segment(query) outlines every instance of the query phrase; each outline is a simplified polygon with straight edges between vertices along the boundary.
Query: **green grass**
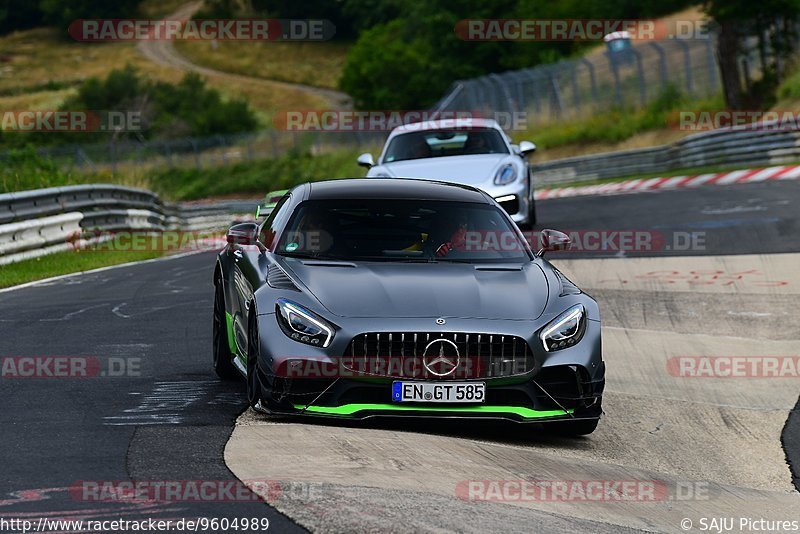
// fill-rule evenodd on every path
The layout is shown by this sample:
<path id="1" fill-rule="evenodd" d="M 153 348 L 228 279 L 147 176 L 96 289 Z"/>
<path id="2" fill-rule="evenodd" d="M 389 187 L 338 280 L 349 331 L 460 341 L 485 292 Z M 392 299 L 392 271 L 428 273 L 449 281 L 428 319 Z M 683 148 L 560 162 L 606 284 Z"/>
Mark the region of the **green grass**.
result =
<path id="1" fill-rule="evenodd" d="M 194 168 L 174 168 L 155 171 L 147 177 L 151 189 L 166 198 L 187 200 L 238 194 L 262 195 L 268 191 L 287 189 L 302 182 L 339 178 L 364 176 L 364 170 L 354 163 L 359 152 L 347 151 L 339 151 L 315 156 L 308 154 L 290 154 L 274 159 L 240 163 L 233 165 L 198 170 Z"/>
<path id="2" fill-rule="evenodd" d="M 164 253 L 160 251 L 89 251 L 85 250 L 80 252 L 70 251 L 57 253 L 8 265 L 0 266 L 0 288 L 8 287 L 55 276 L 85 271 L 98 268 L 161 257 Z"/>
<path id="3" fill-rule="evenodd" d="M 55 187 L 88 183 L 120 183 L 121 176 L 116 178 L 106 174 L 86 174 L 63 171 L 53 162 L 38 157 L 32 148 L 12 150 L 0 169 L 0 193 L 4 193 L 51 187 Z"/>
<path id="4" fill-rule="evenodd" d="M 206 41 L 194 41 L 184 40 L 174 42 L 178 51 L 194 63 L 217 70 L 245 76 L 332 89 L 337 89 L 349 44 L 335 41 L 325 42 L 232 41 L 221 40 L 212 44 Z"/>
<path id="5" fill-rule="evenodd" d="M 800 99 L 800 66 L 794 65 L 792 69 L 789 70 L 789 73 L 780 84 L 777 89 L 776 93 L 777 99 L 792 100 L 796 100 Z"/>
<path id="6" fill-rule="evenodd" d="M 514 135 L 515 140 L 532 139 L 543 148 L 551 148 L 575 144 L 577 149 L 582 145 L 593 143 L 615 143 L 627 140 L 638 134 L 649 131 L 676 128 L 679 110 L 699 111 L 724 109 L 724 103 L 721 97 L 697 100 L 685 98 L 678 90 L 669 89 L 641 110 L 618 108 L 594 114 L 591 117 L 559 121 L 534 127 L 526 131 Z"/>
<path id="7" fill-rule="evenodd" d="M 365 171 L 354 163 L 360 151 L 340 150 L 312 156 L 308 153 L 291 153 L 272 159 L 249 161 L 217 167 L 205 167 L 199 170 L 193 167 L 158 168 L 113 174 L 107 173 L 94 174 L 62 171 L 53 162 L 40 158 L 31 150 L 18 150 L 0 169 L 0 193 L 59 186 L 92 183 L 112 183 L 151 189 L 167 200 L 188 200 L 239 194 L 263 194 L 268 191 L 289 188 L 303 182 L 336 178 L 364 176 Z"/>

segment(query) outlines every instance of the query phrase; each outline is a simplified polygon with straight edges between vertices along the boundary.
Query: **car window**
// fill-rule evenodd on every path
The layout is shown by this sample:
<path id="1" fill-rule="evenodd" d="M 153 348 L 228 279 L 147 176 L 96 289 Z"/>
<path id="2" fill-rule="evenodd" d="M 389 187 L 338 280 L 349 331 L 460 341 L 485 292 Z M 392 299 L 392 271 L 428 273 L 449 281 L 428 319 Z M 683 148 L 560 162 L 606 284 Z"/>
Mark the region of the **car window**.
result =
<path id="1" fill-rule="evenodd" d="M 261 227 L 261 231 L 259 237 L 260 241 L 268 248 L 272 250 L 273 243 L 277 230 L 278 223 L 284 218 L 282 213 L 280 213 L 291 196 L 288 194 L 282 197 L 276 204 Z"/>
<path id="2" fill-rule="evenodd" d="M 509 152 L 500 132 L 492 128 L 471 128 L 469 129 L 437 130 L 410 132 L 395 136 L 391 141 L 387 149 L 383 162 L 387 163 L 399 161 L 437 157 L 488 154 L 508 154 Z"/>
<path id="3" fill-rule="evenodd" d="M 445 201 L 372 199 L 366 200 L 334 200 L 305 201 L 294 211 L 275 252 L 283 255 L 354 261 L 455 261 L 468 263 L 526 261 L 530 259 L 528 249 L 502 210 L 494 206 L 478 203 Z"/>

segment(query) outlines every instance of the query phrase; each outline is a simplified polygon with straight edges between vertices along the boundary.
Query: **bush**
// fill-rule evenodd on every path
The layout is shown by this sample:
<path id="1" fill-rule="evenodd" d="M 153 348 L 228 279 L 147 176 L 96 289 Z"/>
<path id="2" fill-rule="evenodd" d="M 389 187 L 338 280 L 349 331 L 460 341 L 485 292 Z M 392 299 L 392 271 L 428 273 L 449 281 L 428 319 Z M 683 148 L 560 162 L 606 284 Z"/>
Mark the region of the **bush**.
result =
<path id="1" fill-rule="evenodd" d="M 61 110 L 86 110 L 132 112 L 140 112 L 141 131 L 121 134 L 138 139 L 159 139 L 192 136 L 226 135 L 256 130 L 259 125 L 253 111 L 245 100 L 223 100 L 219 92 L 207 87 L 203 79 L 195 73 L 189 73 L 177 84 L 154 82 L 142 77 L 134 67 L 129 65 L 122 69 L 112 70 L 105 79 L 91 78 L 82 83 L 76 95 L 69 99 L 61 106 Z M 23 137 L 7 135 L 0 138 L 6 146 L 19 147 L 23 142 L 40 145 L 75 142 L 75 133 L 30 132 Z M 79 142 L 98 142 L 108 140 L 113 133 L 97 131 L 83 134 Z"/>
<path id="2" fill-rule="evenodd" d="M 43 20 L 46 24 L 56 26 L 66 32 L 70 24 L 77 19 L 111 19 L 129 17 L 136 14 L 138 6 L 140 0 L 40 0 L 39 5 Z"/>
<path id="3" fill-rule="evenodd" d="M 416 106 L 429 104 L 432 96 L 441 94 L 446 88 L 448 82 L 437 78 L 437 74 L 428 63 L 431 54 L 426 41 L 420 38 L 410 38 L 406 35 L 404 22 L 398 20 L 387 24 L 378 25 L 364 33 L 348 54 L 340 85 L 342 89 L 353 97 L 356 107 L 379 109 L 411 109 Z"/>

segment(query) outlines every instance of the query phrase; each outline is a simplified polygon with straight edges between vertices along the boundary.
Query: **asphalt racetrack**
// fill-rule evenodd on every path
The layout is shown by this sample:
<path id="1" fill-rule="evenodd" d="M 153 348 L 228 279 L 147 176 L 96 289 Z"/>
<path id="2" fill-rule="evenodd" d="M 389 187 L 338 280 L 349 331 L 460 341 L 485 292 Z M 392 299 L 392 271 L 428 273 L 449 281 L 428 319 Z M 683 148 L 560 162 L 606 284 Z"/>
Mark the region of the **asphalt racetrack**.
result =
<path id="1" fill-rule="evenodd" d="M 4 367 L 1 390 L 3 475 L 0 479 L 0 518 L 269 518 L 271 531 L 497 531 L 694 532 L 710 517 L 796 521 L 800 500 L 795 486 L 800 475 L 800 425 L 793 411 L 800 391 L 798 376 L 726 378 L 682 375 L 680 359 L 800 357 L 800 321 L 796 312 L 800 290 L 800 182 L 776 182 L 625 195 L 553 199 L 538 203 L 540 227 L 577 231 L 583 240 L 578 250 L 551 257 L 554 264 L 601 303 L 608 374 L 603 421 L 590 438 L 566 439 L 547 436 L 538 426 L 476 422 L 385 420 L 357 424 L 303 419 L 280 419 L 245 411 L 244 384 L 219 382 L 211 370 L 212 252 L 98 271 L 0 292 L 0 358 L 80 357 L 97 371 L 88 378 L 23 377 Z M 651 481 L 657 489 L 655 498 L 626 501 L 548 498 L 486 497 L 487 481 Z M 114 499 L 85 492 L 95 481 L 212 481 L 220 487 L 238 479 L 275 482 L 255 488 L 267 503 L 244 491 L 234 499 Z M 652 237 L 640 250 L 616 250 L 607 232 L 635 231 Z M 606 250 L 596 250 L 593 232 L 605 233 Z"/>

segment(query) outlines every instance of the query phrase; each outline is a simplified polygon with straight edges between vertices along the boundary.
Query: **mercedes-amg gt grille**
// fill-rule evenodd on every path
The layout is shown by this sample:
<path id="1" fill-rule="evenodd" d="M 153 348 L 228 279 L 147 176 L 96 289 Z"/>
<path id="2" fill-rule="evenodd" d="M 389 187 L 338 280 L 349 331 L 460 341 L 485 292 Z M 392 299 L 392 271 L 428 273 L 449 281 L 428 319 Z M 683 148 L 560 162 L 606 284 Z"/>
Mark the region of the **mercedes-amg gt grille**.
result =
<path id="1" fill-rule="evenodd" d="M 509 335 L 474 333 L 385 332 L 361 334 L 352 339 L 342 360 L 342 367 L 359 375 L 384 376 L 397 378 L 438 379 L 457 379 L 508 377 L 532 372 L 537 367 L 532 352 L 524 339 Z"/>

